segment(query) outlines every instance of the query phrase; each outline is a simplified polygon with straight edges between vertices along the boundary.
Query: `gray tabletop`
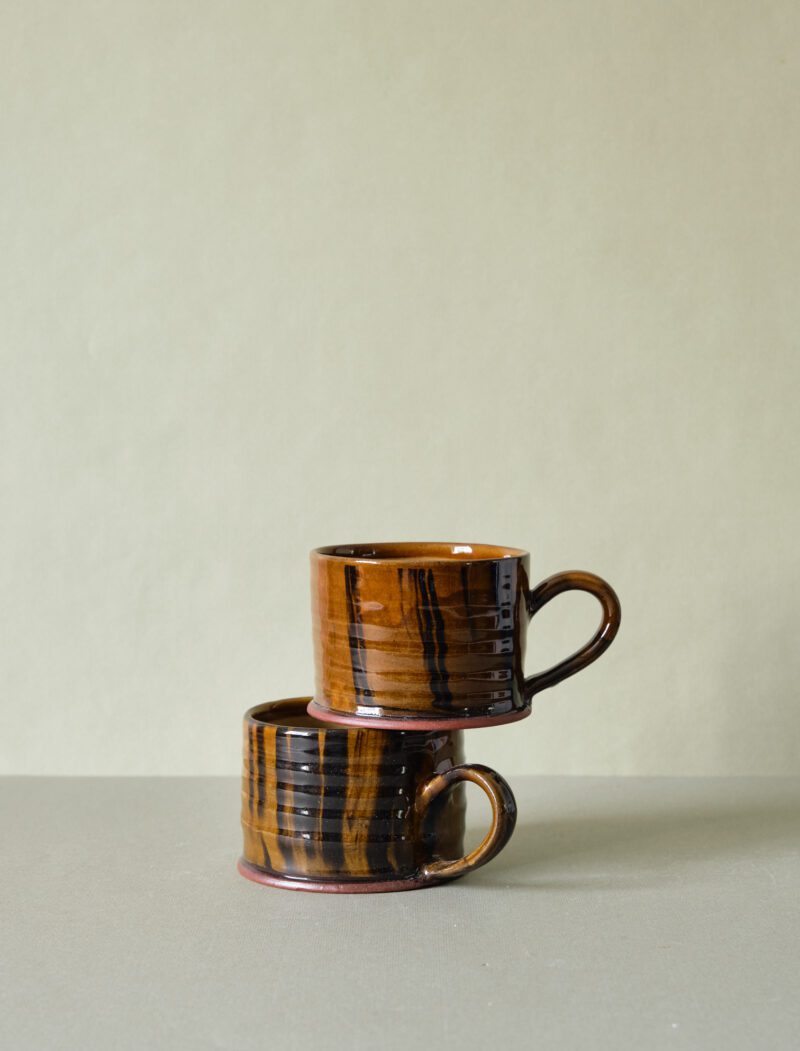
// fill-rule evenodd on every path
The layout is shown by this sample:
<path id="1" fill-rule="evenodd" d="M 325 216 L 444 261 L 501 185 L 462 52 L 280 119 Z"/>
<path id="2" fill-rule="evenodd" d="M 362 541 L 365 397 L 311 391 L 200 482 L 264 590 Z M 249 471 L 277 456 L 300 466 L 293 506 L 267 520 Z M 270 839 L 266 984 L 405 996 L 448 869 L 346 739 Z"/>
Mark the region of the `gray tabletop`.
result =
<path id="1" fill-rule="evenodd" d="M 238 782 L 232 779 L 6 779 L 0 783 L 3 841 L 0 1045 L 6 1048 L 172 1048 L 389 1049 L 486 1045 L 507 1048 L 793 1048 L 800 1047 L 800 779 L 648 779 L 520 778 L 513 782 L 522 815 L 514 839 L 497 860 L 463 881 L 414 893 L 344 896 L 302 894 L 257 886 L 240 878 L 233 869 L 238 850 Z"/>

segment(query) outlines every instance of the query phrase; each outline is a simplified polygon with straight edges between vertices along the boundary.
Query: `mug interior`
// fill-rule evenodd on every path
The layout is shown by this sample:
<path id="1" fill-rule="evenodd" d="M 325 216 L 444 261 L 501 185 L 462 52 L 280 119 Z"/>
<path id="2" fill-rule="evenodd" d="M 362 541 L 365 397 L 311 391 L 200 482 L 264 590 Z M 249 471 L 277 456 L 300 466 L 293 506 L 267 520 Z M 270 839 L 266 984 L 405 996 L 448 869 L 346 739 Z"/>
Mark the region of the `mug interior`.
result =
<path id="1" fill-rule="evenodd" d="M 340 728 L 330 726 L 308 714 L 306 709 L 311 697 L 295 698 L 263 704 L 250 709 L 246 714 L 246 720 L 254 723 L 292 729 L 311 730 L 328 730 Z"/>
<path id="2" fill-rule="evenodd" d="M 313 553 L 323 558 L 372 563 L 434 562 L 480 562 L 523 557 L 528 553 L 523 549 L 496 545 L 449 542 L 388 542 L 325 546 L 316 549 Z"/>

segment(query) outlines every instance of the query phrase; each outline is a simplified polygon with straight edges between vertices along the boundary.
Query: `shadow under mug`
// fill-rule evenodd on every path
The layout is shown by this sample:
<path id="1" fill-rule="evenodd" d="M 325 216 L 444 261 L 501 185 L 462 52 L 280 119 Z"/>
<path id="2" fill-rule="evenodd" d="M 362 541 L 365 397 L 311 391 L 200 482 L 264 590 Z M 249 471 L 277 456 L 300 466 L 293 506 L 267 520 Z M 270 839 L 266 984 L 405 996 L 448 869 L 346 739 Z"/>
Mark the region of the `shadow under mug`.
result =
<path id="1" fill-rule="evenodd" d="M 244 759 L 242 793 L 243 856 L 237 865 L 241 874 L 257 882 L 292 889 L 335 892 L 395 891 L 421 888 L 460 877 L 486 863 L 507 844 L 516 823 L 516 804 L 509 785 L 494 771 L 481 765 L 463 765 L 462 734 L 457 731 L 389 731 L 324 726 L 306 713 L 307 697 L 262 704 L 248 711 L 244 718 Z M 463 784 L 466 780 L 480 785 L 492 806 L 492 826 L 482 843 L 464 857 L 465 802 Z"/>
<path id="2" fill-rule="evenodd" d="M 514 548 L 472 544 L 408 542 L 323 547 L 311 552 L 312 612 L 316 672 L 315 694 L 308 711 L 325 722 L 349 725 L 376 725 L 386 728 L 453 728 L 495 725 L 529 716 L 533 696 L 587 667 L 603 653 L 618 632 L 621 614 L 619 601 L 612 587 L 594 574 L 580 571 L 560 572 L 530 589 L 528 552 Z M 555 596 L 572 589 L 596 596 L 603 610 L 600 626 L 586 645 L 550 669 L 526 678 L 523 670 L 528 621 Z"/>

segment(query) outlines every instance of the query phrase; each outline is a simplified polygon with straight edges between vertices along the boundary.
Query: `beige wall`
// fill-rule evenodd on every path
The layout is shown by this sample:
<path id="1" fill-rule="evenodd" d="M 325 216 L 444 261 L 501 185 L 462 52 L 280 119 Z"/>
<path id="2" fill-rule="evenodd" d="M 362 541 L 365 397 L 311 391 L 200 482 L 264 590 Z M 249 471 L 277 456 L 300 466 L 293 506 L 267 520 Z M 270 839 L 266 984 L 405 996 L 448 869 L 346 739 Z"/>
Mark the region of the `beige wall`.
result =
<path id="1" fill-rule="evenodd" d="M 800 7 L 794 1 L 578 2 L 115 2 L 6 0 L 0 7 L 2 478 L 0 614 L 3 771 L 27 773 L 230 773 L 238 769 L 240 713 L 253 702 L 311 691 L 307 550 L 318 543 L 403 538 L 483 540 L 531 547 L 535 578 L 565 568 L 594 569 L 617 586 L 625 611 L 619 639 L 600 663 L 539 699 L 529 722 L 471 734 L 468 753 L 509 773 L 800 773 L 798 617 L 799 447 Z M 564 597 L 543 613 L 529 640 L 531 672 L 574 649 L 593 628 L 597 609 L 587 597 Z"/>

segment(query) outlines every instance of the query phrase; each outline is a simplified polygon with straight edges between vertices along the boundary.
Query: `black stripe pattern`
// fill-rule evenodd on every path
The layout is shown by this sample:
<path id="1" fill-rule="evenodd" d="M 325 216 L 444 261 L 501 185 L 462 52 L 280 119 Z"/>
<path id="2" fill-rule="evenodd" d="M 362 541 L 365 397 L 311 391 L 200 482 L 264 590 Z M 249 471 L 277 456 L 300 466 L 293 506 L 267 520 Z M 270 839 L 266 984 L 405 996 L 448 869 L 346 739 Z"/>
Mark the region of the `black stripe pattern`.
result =
<path id="1" fill-rule="evenodd" d="M 452 704 L 452 695 L 449 688 L 449 678 L 445 661 L 447 650 L 445 635 L 444 622 L 437 598 L 433 569 L 419 569 L 411 572 L 411 576 L 415 589 L 415 606 L 420 638 L 422 643 L 425 663 L 429 673 L 429 678 L 433 708 L 449 710 Z"/>
<path id="2" fill-rule="evenodd" d="M 321 730 L 251 723 L 246 739 L 243 818 L 246 860 L 272 873 L 298 879 L 357 880 L 371 881 L 412 878 L 438 842 L 445 852 L 458 849 L 463 828 L 463 812 L 454 823 L 452 810 L 433 821 L 421 860 L 416 797 L 421 783 L 435 772 L 451 767 L 461 756 L 460 733 L 447 731 L 410 733 L 373 730 Z M 263 761 L 274 750 L 274 766 Z"/>
<path id="3" fill-rule="evenodd" d="M 348 638 L 354 690 L 358 701 L 371 698 L 372 694 L 368 686 L 366 667 L 366 657 L 359 599 L 358 570 L 356 566 L 348 564 L 344 567 L 348 617 Z"/>

